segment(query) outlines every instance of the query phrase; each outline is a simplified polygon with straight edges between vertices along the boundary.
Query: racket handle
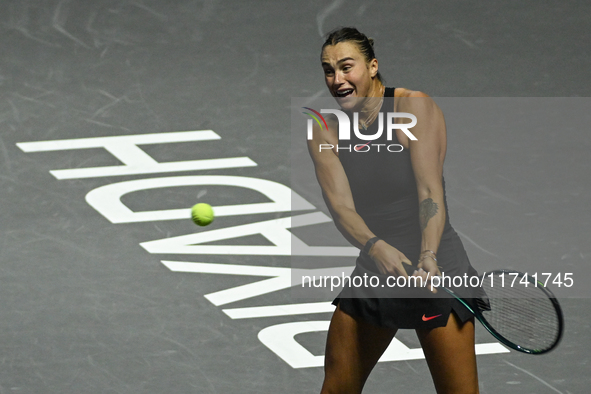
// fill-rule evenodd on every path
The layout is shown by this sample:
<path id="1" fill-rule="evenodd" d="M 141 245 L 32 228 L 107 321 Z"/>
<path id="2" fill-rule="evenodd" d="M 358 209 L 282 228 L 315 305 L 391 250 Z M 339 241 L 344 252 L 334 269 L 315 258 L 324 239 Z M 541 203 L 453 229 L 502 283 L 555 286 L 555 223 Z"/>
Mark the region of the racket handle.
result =
<path id="1" fill-rule="evenodd" d="M 417 271 L 417 267 L 413 265 L 408 265 L 404 263 L 402 263 L 403 266 L 407 274 L 407 275 L 411 276 L 416 269 Z"/>

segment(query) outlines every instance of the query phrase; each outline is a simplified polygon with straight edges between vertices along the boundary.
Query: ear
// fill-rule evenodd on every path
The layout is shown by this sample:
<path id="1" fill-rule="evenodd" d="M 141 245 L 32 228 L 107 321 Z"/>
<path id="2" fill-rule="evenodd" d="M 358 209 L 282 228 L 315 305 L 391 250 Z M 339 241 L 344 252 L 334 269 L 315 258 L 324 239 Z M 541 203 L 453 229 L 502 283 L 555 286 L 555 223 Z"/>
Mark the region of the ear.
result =
<path id="1" fill-rule="evenodd" d="M 378 63 L 377 59 L 374 58 L 369 62 L 368 67 L 370 74 L 371 77 L 373 78 L 377 75 L 378 71 Z"/>

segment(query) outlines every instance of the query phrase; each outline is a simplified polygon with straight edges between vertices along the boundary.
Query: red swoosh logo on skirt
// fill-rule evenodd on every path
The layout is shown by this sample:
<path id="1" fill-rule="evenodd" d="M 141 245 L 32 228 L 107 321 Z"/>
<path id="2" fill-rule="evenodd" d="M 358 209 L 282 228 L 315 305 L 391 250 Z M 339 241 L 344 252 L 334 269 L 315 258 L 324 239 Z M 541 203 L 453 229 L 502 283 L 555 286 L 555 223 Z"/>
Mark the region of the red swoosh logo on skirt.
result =
<path id="1" fill-rule="evenodd" d="M 438 317 L 442 315 L 440 313 L 439 315 L 431 316 L 432 317 L 427 317 L 424 315 L 422 316 L 422 320 L 424 321 L 428 321 Z"/>

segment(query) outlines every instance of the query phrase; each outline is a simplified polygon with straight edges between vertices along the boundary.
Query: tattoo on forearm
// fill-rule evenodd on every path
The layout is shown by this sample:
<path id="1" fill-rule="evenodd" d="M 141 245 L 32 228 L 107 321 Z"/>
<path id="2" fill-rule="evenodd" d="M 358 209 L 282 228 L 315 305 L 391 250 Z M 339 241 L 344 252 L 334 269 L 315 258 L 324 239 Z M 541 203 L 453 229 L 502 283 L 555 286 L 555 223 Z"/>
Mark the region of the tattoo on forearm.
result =
<path id="1" fill-rule="evenodd" d="M 438 210 L 438 204 L 434 202 L 431 198 L 427 198 L 420 203 L 419 208 L 419 215 L 421 230 L 421 232 L 424 231 L 427 226 L 429 220 L 437 214 Z"/>

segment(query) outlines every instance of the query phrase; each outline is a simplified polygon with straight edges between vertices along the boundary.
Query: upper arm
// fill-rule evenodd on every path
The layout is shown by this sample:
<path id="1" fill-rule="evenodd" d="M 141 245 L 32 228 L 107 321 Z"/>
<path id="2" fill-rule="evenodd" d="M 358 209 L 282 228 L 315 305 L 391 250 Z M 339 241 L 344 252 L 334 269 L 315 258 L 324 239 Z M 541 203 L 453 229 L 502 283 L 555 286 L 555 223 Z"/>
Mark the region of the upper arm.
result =
<path id="1" fill-rule="evenodd" d="M 331 144 L 335 147 L 338 143 L 335 132 L 334 134 L 329 130 L 322 130 L 316 124 L 313 133 L 313 139 L 308 141 L 308 149 L 314 164 L 317 179 L 322 190 L 323 196 L 332 214 L 338 213 L 339 208 L 346 208 L 355 210 L 353 199 L 348 180 L 343 167 L 337 155 L 333 149 L 320 149 L 320 144 Z"/>
<path id="2" fill-rule="evenodd" d="M 443 193 L 442 182 L 443 167 L 446 151 L 446 132 L 445 121 L 441 110 L 431 98 L 422 92 L 412 92 L 403 100 L 404 112 L 409 112 L 417 116 L 417 125 L 411 129 L 417 140 L 409 142 L 412 167 L 414 172 L 420 199 L 430 195 Z"/>

